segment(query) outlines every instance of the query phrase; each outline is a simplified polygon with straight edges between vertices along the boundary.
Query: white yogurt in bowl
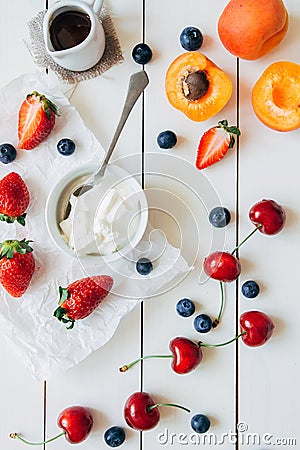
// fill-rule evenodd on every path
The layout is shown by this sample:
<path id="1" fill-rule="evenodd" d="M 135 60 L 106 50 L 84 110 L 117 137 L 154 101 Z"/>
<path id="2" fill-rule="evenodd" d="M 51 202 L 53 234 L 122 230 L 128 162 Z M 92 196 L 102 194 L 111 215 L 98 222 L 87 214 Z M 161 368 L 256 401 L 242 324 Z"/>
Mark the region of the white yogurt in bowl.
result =
<path id="1" fill-rule="evenodd" d="M 83 180 L 83 183 L 87 183 L 90 176 L 98 167 L 93 165 L 84 167 L 72 171 L 56 184 L 49 195 L 46 206 L 46 222 L 49 233 L 56 245 L 63 251 L 72 256 L 95 258 L 103 257 L 108 261 L 118 259 L 126 254 L 139 243 L 145 231 L 148 220 L 148 206 L 144 192 L 136 179 L 118 166 L 108 165 L 104 178 L 97 186 L 78 197 L 70 196 L 78 180 Z M 71 208 L 67 218 L 64 218 L 64 206 L 70 197 Z"/>

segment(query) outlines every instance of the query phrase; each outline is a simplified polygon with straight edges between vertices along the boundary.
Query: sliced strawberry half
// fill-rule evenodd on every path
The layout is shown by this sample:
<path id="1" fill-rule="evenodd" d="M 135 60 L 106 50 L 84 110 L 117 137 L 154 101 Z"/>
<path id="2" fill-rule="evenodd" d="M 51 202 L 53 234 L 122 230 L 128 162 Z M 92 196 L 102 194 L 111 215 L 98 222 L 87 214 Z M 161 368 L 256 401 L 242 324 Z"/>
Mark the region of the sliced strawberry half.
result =
<path id="1" fill-rule="evenodd" d="M 18 122 L 18 148 L 30 150 L 34 148 L 46 138 L 52 130 L 55 124 L 55 117 L 60 115 L 59 111 L 56 105 L 42 94 L 34 91 L 32 93 L 27 95 L 20 108 Z"/>
<path id="2" fill-rule="evenodd" d="M 239 136 L 241 133 L 239 129 L 235 126 L 228 126 L 228 120 L 223 120 L 218 122 L 218 126 L 213 127 L 204 133 L 199 143 L 197 156 L 196 163 L 196 167 L 200 170 L 205 168 L 219 161 L 224 157 L 228 150 L 234 146 L 235 140 L 235 136 Z"/>

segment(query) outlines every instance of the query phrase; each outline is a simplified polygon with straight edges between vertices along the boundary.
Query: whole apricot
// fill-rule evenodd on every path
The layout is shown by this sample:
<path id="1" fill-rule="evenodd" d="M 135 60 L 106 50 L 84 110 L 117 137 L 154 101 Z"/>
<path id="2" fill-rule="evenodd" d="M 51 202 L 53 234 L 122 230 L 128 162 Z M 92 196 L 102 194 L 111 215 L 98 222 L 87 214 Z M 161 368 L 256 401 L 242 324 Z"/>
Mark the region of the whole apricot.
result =
<path id="1" fill-rule="evenodd" d="M 279 44 L 287 32 L 288 26 L 288 14 L 282 0 L 231 0 L 227 5 L 221 15 L 218 22 L 218 31 L 220 39 L 227 50 L 234 55 L 240 58 L 248 60 L 255 60 L 267 54 Z"/>
<path id="2" fill-rule="evenodd" d="M 252 105 L 255 113 L 260 120 L 267 126 L 278 131 L 290 131 L 300 127 L 300 65 L 293 62 L 283 61 L 279 61 L 270 65 L 263 73 L 254 86 L 252 93 Z"/>

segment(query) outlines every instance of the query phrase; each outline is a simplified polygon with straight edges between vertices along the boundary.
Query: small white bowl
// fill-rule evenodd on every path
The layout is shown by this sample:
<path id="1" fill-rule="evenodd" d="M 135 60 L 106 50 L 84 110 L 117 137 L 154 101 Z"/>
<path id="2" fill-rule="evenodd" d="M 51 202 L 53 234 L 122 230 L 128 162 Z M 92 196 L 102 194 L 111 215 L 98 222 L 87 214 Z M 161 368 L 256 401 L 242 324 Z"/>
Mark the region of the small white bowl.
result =
<path id="1" fill-rule="evenodd" d="M 62 211 L 74 188 L 78 183 L 79 178 L 83 180 L 83 183 L 87 181 L 90 176 L 100 167 L 94 164 L 90 164 L 73 170 L 67 174 L 55 184 L 48 196 L 45 209 L 45 213 L 46 225 L 50 236 L 57 247 L 66 254 L 72 257 L 77 257 L 76 253 L 69 247 L 64 237 L 59 224 L 63 218 Z M 121 181 L 126 183 L 126 185 L 133 194 L 138 194 L 138 198 L 139 210 L 135 212 L 139 218 L 139 222 L 135 234 L 130 240 L 129 244 L 117 251 L 104 255 L 91 254 L 93 255 L 80 256 L 80 259 L 88 259 L 92 261 L 100 258 L 107 262 L 111 262 L 119 259 L 126 255 L 131 250 L 136 247 L 142 238 L 146 229 L 148 221 L 148 203 L 144 191 L 136 179 L 125 170 L 115 165 L 109 165 L 107 170 Z"/>

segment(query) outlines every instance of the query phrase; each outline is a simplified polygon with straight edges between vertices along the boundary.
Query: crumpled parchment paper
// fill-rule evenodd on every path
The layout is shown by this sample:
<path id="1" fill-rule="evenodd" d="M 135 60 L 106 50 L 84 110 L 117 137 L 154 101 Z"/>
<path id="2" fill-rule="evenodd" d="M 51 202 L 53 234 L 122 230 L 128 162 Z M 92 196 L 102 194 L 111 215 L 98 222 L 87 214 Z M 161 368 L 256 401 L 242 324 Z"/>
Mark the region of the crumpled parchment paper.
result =
<path id="1" fill-rule="evenodd" d="M 32 239 L 36 264 L 36 269 L 30 286 L 21 299 L 14 299 L 0 286 L 0 333 L 2 341 L 6 338 L 10 340 L 33 376 L 39 379 L 45 379 L 59 372 L 70 368 L 85 358 L 93 351 L 105 344 L 113 335 L 121 318 L 129 312 L 143 299 L 151 298 L 155 301 L 155 294 L 179 275 L 188 271 L 189 267 L 177 248 L 171 246 L 159 232 L 148 228 L 142 242 L 126 258 L 107 265 L 88 265 L 63 253 L 55 247 L 48 233 L 45 222 L 45 206 L 48 194 L 54 183 L 64 174 L 83 164 L 99 160 L 99 155 L 104 154 L 104 150 L 91 132 L 85 125 L 79 114 L 60 91 L 57 80 L 38 71 L 33 73 L 22 75 L 0 90 L 0 143 L 9 142 L 17 147 L 17 125 L 19 108 L 26 94 L 36 90 L 50 97 L 61 109 L 61 117 L 57 119 L 55 127 L 47 139 L 32 151 L 18 150 L 17 160 L 8 165 L 1 164 L 0 171 L 1 178 L 11 171 L 17 171 L 24 179 L 32 196 L 25 225 L 0 223 L 0 239 Z M 111 275 L 115 281 L 113 291 L 91 316 L 76 323 L 73 330 L 67 330 L 66 326 L 52 316 L 57 305 L 59 284 L 65 287 L 71 282 L 86 276 L 104 273 Z M 142 255 L 149 257 L 155 261 L 153 270 L 149 276 L 143 277 L 136 273 L 134 261 Z M 63 137 L 73 138 L 77 147 L 75 153 L 70 157 L 64 157 L 57 152 L 56 143 Z"/>

